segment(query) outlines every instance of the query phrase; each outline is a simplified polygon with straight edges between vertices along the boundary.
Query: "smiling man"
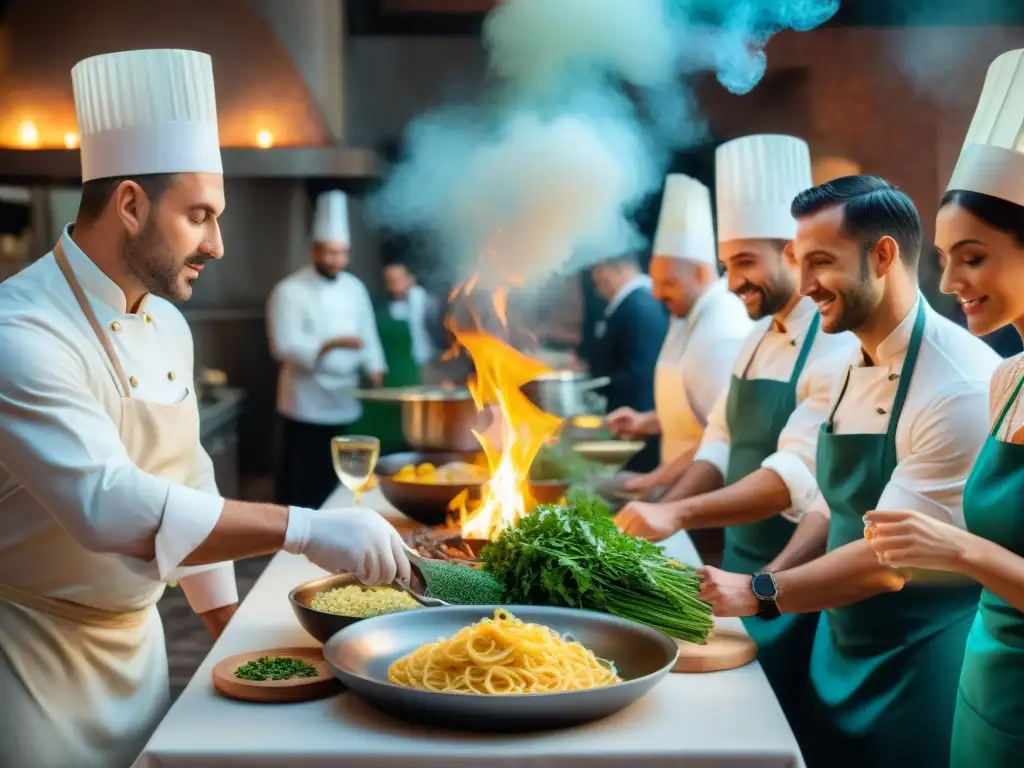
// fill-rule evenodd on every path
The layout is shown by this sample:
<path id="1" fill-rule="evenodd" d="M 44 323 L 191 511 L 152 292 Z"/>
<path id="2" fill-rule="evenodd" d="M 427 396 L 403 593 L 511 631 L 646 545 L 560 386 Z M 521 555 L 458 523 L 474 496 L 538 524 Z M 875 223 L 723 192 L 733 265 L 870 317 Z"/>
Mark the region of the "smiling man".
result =
<path id="1" fill-rule="evenodd" d="M 792 249 L 800 268 L 801 292 L 817 303 L 825 333 L 852 332 L 860 342 L 831 394 L 817 443 L 816 475 L 821 497 L 801 521 L 791 545 L 776 561 L 777 573 L 752 576 L 705 568 L 702 593 L 720 616 L 754 616 L 766 601 L 783 614 L 821 612 L 810 661 L 814 744 L 805 752 L 810 766 L 947 766 L 952 718 L 965 641 L 980 595 L 977 587 L 918 583 L 879 563 L 863 534 L 862 516 L 872 509 L 912 509 L 963 527 L 962 503 L 965 480 L 988 430 L 987 383 L 1000 360 L 990 348 L 930 308 L 918 289 L 917 266 L 922 244 L 921 224 L 913 203 L 904 193 L 875 176 L 844 177 L 800 193 L 791 206 L 799 225 Z M 824 555 L 815 558 L 809 542 L 827 547 Z"/>
<path id="2" fill-rule="evenodd" d="M 724 570 L 753 574 L 770 567 L 793 535 L 797 520 L 815 499 L 814 455 L 819 425 L 832 382 L 843 366 L 810 375 L 810 364 L 844 350 L 851 353 L 857 342 L 850 334 L 821 334 L 815 304 L 798 292 L 798 271 L 789 246 L 797 227 L 789 209 L 793 196 L 812 184 L 809 146 L 800 138 L 782 135 L 751 135 L 721 145 L 716 152 L 717 199 L 719 215 L 718 256 L 727 267 L 729 289 L 742 299 L 750 318 L 756 321 L 736 359 L 730 362 L 730 382 L 716 404 L 692 464 L 660 503 L 631 502 L 616 517 L 617 524 L 630 534 L 658 541 L 682 529 L 725 527 Z M 781 617 L 769 611 L 775 604 L 765 604 L 763 614 L 743 620 L 746 628 L 758 643 L 760 662 L 795 732 L 801 733 L 807 677 L 807 660 L 817 621 L 814 614 Z"/>

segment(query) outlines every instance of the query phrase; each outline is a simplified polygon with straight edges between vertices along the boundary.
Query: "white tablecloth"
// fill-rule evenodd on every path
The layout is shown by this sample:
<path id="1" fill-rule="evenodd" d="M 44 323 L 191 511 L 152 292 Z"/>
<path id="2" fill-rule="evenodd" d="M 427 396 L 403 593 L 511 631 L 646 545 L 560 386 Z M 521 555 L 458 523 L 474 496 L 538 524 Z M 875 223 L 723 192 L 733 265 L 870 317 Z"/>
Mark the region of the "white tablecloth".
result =
<path id="1" fill-rule="evenodd" d="M 140 768 L 289 768 L 353 766 L 604 766 L 630 764 L 700 768 L 727 766 L 756 766 L 766 768 L 803 765 L 796 741 L 758 664 L 711 674 L 671 674 L 636 705 L 603 721 L 567 730 L 532 734 L 488 735 L 430 730 L 381 715 L 347 692 L 319 701 L 280 705 L 247 704 L 217 696 L 211 682 L 212 667 L 222 658 L 251 650 L 316 643 L 297 623 L 286 598 L 292 587 L 324 575 L 322 570 L 301 558 L 281 553 L 273 559 L 201 667 L 154 734 L 136 765 Z M 670 539 L 665 548 L 683 563 L 700 564 L 689 537 L 682 533 Z M 364 505 L 383 508 L 379 491 L 363 496 Z M 350 497 L 339 491 L 326 506 L 347 506 Z M 383 509 L 386 516 L 401 524 L 396 512 Z M 738 620 L 726 620 L 722 626 L 741 626 Z"/>

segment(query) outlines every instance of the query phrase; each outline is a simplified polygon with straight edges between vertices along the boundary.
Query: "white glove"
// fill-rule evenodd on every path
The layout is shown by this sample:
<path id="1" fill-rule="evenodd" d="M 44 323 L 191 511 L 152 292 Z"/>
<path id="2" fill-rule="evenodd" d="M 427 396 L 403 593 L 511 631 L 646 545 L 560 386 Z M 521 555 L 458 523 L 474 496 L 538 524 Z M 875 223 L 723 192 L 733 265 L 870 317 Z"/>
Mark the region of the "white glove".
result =
<path id="1" fill-rule="evenodd" d="M 361 582 L 369 586 L 390 584 L 397 578 L 409 582 L 411 571 L 402 540 L 396 530 L 382 517 L 374 511 L 364 508 L 332 509 L 314 510 L 290 506 L 289 516 L 283 549 L 291 554 L 302 554 L 315 564 L 333 573 L 350 572 Z"/>

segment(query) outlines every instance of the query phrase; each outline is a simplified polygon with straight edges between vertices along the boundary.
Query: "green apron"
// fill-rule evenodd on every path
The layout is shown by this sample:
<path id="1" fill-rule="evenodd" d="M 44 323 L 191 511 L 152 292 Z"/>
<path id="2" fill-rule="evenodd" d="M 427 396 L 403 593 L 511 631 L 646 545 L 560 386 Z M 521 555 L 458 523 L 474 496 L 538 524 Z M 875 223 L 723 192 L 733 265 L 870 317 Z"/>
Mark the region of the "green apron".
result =
<path id="1" fill-rule="evenodd" d="M 1007 768 L 1024 764 L 1024 614 L 991 592 L 983 590 L 980 605 L 968 638 L 953 723 L 951 762 L 952 768 Z M 1024 493 L 1024 446 L 997 440 L 997 434 L 1024 381 L 1022 377 L 996 422 L 969 477 L 964 494 L 964 517 L 971 532 L 1001 545 L 1020 555 L 1024 555 L 1024 528 L 1021 524 Z"/>
<path id="2" fill-rule="evenodd" d="M 788 381 L 746 378 L 747 371 L 757 351 L 756 347 L 741 377 L 733 376 L 728 393 L 726 415 L 730 438 L 729 462 L 725 481 L 728 486 L 759 469 L 763 461 L 778 450 L 778 439 L 796 405 L 796 388 L 819 328 L 820 315 L 815 313 Z M 743 619 L 744 626 L 758 644 L 758 659 L 793 729 L 799 735 L 804 719 L 802 709 L 806 702 L 807 666 L 818 614 L 785 614 L 771 621 L 749 616 Z M 754 574 L 778 555 L 790 540 L 795 524 L 778 515 L 763 521 L 726 528 L 722 567 L 725 571 Z"/>
<path id="3" fill-rule="evenodd" d="M 815 723 L 811 765 L 826 768 L 945 768 L 948 763 L 953 711 L 965 642 L 980 590 L 977 586 L 929 586 L 908 584 L 902 591 L 877 595 L 852 605 L 821 613 L 810 661 L 811 709 Z M 880 496 L 897 465 L 896 430 L 913 375 L 925 328 L 925 302 L 921 299 L 886 434 L 834 434 L 834 416 L 849 384 L 850 373 L 827 421 L 822 425 L 817 447 L 817 476 L 820 489 L 831 511 L 827 548 L 828 552 L 863 538 L 863 515 L 877 506 Z"/>
<path id="4" fill-rule="evenodd" d="M 383 382 L 386 387 L 414 386 L 420 384 L 420 372 L 412 352 L 412 336 L 408 321 L 393 319 L 385 306 L 376 310 L 376 325 L 388 368 Z M 401 404 L 366 401 L 362 405 L 362 416 L 350 429 L 351 434 L 368 434 L 376 436 L 380 439 L 382 455 L 404 451 L 406 447 L 401 428 Z"/>

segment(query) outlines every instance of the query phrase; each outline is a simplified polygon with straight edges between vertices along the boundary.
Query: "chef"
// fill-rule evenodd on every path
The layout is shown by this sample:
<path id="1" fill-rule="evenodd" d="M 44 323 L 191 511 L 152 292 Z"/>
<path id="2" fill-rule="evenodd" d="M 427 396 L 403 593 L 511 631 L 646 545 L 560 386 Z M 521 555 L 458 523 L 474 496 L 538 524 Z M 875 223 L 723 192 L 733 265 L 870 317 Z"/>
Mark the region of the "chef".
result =
<path id="1" fill-rule="evenodd" d="M 654 409 L 644 410 L 630 407 L 613 410 L 608 417 L 609 428 L 616 434 L 630 438 L 661 435 L 660 464 L 655 470 L 625 482 L 626 490 L 646 492 L 674 483 L 689 465 L 716 399 L 726 390 L 734 360 L 751 326 L 741 302 L 728 292 L 725 282 L 718 277 L 715 239 L 709 189 L 696 179 L 678 173 L 667 177 L 649 271 L 652 278 L 654 295 L 669 309 L 672 318 L 655 366 Z"/>
<path id="2" fill-rule="evenodd" d="M 821 613 L 809 661 L 813 742 L 804 746 L 809 766 L 846 767 L 947 766 L 951 724 L 966 636 L 978 604 L 977 586 L 908 582 L 903 574 L 880 564 L 863 534 L 863 514 L 874 509 L 911 509 L 962 527 L 964 481 L 986 435 L 988 383 L 1000 359 L 988 346 L 930 308 L 918 288 L 917 270 L 923 235 L 917 212 L 907 195 L 875 176 L 842 177 L 797 195 L 791 208 L 799 224 L 793 248 L 801 271 L 801 292 L 817 303 L 824 333 L 853 332 L 860 344 L 835 384 L 818 437 L 815 468 L 820 495 L 793 535 L 826 547 L 825 555 L 797 557 L 782 552 L 776 573 L 732 573 L 706 567 L 702 592 L 719 616 L 755 616 L 766 601 L 772 614 Z"/>
<path id="3" fill-rule="evenodd" d="M 282 435 L 276 492 L 279 502 L 319 508 L 338 485 L 330 454 L 331 437 L 344 434 L 361 415 L 360 401 L 345 391 L 359 387 L 361 371 L 373 387 L 381 387 L 387 367 L 377 328 L 373 305 L 365 285 L 348 271 L 350 240 L 346 195 L 334 189 L 320 195 L 316 202 L 311 251 L 311 264 L 290 275 L 274 288 L 268 302 L 268 330 L 271 352 L 280 365 L 276 406 L 282 422 Z"/>
<path id="4" fill-rule="evenodd" d="M 435 358 L 436 352 L 430 331 L 431 322 L 437 315 L 436 302 L 418 282 L 403 262 L 391 262 L 384 267 L 384 284 L 388 294 L 387 315 L 391 320 L 405 324 L 408 328 L 411 339 L 412 357 L 417 366 L 426 366 Z"/>
<path id="5" fill-rule="evenodd" d="M 853 334 L 826 334 L 819 331 L 820 318 L 813 300 L 799 295 L 797 267 L 788 248 L 797 228 L 788 206 L 795 195 L 811 185 L 810 153 L 803 139 L 781 135 L 753 135 L 726 142 L 716 151 L 716 164 L 719 255 L 727 270 L 730 290 L 742 299 L 750 317 L 756 321 L 734 365 L 728 391 L 717 401 L 694 461 L 662 503 L 632 502 L 619 513 L 615 521 L 627 533 L 658 541 L 682 529 L 726 527 L 722 569 L 751 574 L 771 565 L 789 541 L 799 519 L 818 493 L 813 469 L 818 427 L 825 414 L 820 401 L 827 398 L 836 375 L 846 371 L 840 364 L 811 376 L 811 364 L 840 352 L 850 353 L 858 346 Z M 807 681 L 807 663 L 818 615 L 810 613 L 779 618 L 751 617 L 743 622 L 758 644 L 758 658 L 790 722 L 799 736 Z"/>
<path id="6" fill-rule="evenodd" d="M 637 255 L 626 254 L 601 261 L 590 270 L 597 293 L 607 302 L 603 317 L 594 328 L 598 351 L 591 373 L 598 377 L 609 377 L 610 383 L 598 391 L 607 398 L 607 406 L 613 413 L 647 411 L 654 406 L 654 372 L 658 355 L 666 333 L 668 322 L 665 311 L 650 291 L 650 278 L 641 271 Z M 651 471 L 658 463 L 658 445 L 648 432 L 645 448 L 631 458 L 625 468 L 634 471 Z"/>
<path id="7" fill-rule="evenodd" d="M 423 382 L 424 376 L 423 367 L 431 362 L 435 354 L 428 327 L 430 319 L 436 317 L 436 308 L 432 299 L 423 288 L 416 284 L 415 279 L 403 263 L 394 262 L 385 265 L 383 273 L 387 299 L 376 308 L 376 326 L 384 354 L 387 371 L 383 384 L 389 387 L 415 386 Z M 362 415 L 351 428 L 354 433 L 369 432 L 379 437 L 381 453 L 386 454 L 407 450 L 401 427 L 401 403 L 367 402 L 362 404 Z"/>
<path id="8" fill-rule="evenodd" d="M 191 604 L 217 635 L 238 601 L 231 560 L 287 549 L 333 571 L 350 570 L 370 584 L 409 577 L 398 534 L 379 516 L 364 509 L 317 511 L 225 500 L 217 492 L 210 459 L 200 446 L 191 336 L 183 316 L 167 299 L 186 301 L 203 268 L 224 254 L 218 222 L 225 206 L 211 60 L 206 54 L 180 50 L 126 51 L 85 59 L 71 71 L 81 143 L 82 197 L 75 225 L 66 227 L 54 250 L 0 285 L 0 452 L 0 763 L 17 768 L 127 768 L 164 714 L 168 697 L 168 669 L 161 621 L 155 606 L 167 580 L 178 580 Z"/>
<path id="9" fill-rule="evenodd" d="M 963 511 L 967 530 L 912 509 L 869 511 L 867 534 L 879 560 L 887 566 L 943 571 L 976 579 L 985 588 L 968 638 L 953 721 L 950 768 L 1014 768 L 1020 765 L 1024 731 L 1024 631 L 1024 533 L 1021 520 L 1024 485 L 1024 354 L 1002 363 L 990 385 L 990 431 L 964 489 Z M 985 337 L 1000 328 L 1024 332 L 1024 295 L 1020 290 L 1024 274 L 1024 153 L 1019 139 L 1024 128 L 1024 49 L 1001 54 L 990 67 L 975 114 L 936 220 L 936 245 L 943 257 L 942 291 L 955 294 L 964 307 L 970 332 Z"/>

